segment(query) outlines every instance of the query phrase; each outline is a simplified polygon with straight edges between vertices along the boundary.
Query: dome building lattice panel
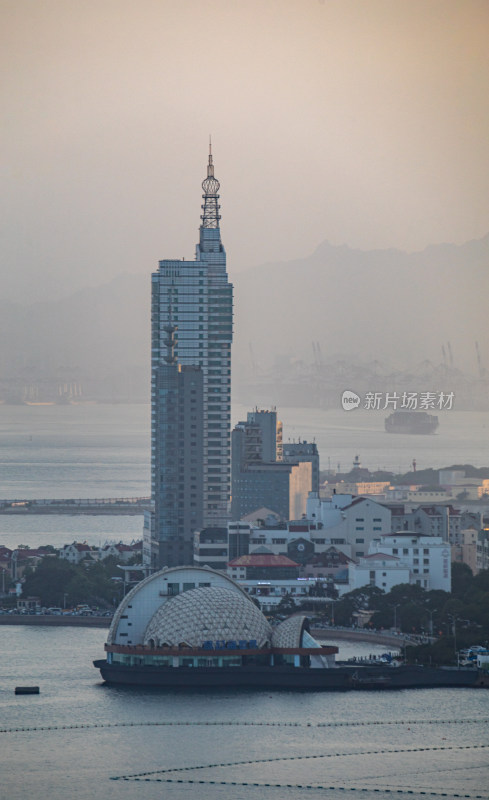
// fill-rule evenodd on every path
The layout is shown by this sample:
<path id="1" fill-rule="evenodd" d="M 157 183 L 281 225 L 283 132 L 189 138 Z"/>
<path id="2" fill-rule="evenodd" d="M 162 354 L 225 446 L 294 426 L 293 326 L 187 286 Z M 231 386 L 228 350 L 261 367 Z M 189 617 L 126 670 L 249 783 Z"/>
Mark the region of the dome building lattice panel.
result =
<path id="1" fill-rule="evenodd" d="M 274 629 L 272 639 L 272 646 L 278 648 L 298 648 L 303 646 L 302 638 L 304 629 L 308 629 L 308 624 L 307 617 L 303 616 L 292 616 L 282 622 Z"/>
<path id="2" fill-rule="evenodd" d="M 225 641 L 256 640 L 258 648 L 269 645 L 272 637 L 272 629 L 265 617 L 249 599 L 231 590 L 219 587 L 203 587 L 187 591 L 168 600 L 156 611 L 147 626 L 144 635 L 144 645 L 177 646 L 184 644 L 191 647 L 201 647 L 205 641 Z"/>

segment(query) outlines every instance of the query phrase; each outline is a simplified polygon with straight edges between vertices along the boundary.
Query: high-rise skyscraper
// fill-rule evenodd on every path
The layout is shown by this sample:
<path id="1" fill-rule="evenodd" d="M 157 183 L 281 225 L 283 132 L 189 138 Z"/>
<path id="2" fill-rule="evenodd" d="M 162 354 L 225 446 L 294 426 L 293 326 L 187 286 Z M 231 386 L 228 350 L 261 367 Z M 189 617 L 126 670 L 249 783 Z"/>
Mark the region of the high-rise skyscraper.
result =
<path id="1" fill-rule="evenodd" d="M 239 520 L 258 509 L 269 509 L 285 520 L 300 518 L 305 511 L 307 498 L 310 491 L 319 491 L 319 455 L 315 443 L 302 442 L 283 445 L 282 423 L 277 420 L 276 410 L 256 410 L 248 413 L 247 420 L 238 423 L 232 433 L 232 495 L 231 514 L 233 520 Z"/>
<path id="2" fill-rule="evenodd" d="M 202 375 L 202 423 L 185 415 L 180 421 L 186 431 L 198 430 L 195 426 L 202 424 L 202 459 L 194 458 L 202 472 L 202 524 L 207 527 L 226 525 L 230 492 L 230 436 L 231 354 L 233 303 L 232 286 L 229 282 L 226 270 L 226 256 L 220 234 L 219 182 L 214 175 L 212 152 L 209 147 L 207 175 L 202 184 L 203 200 L 199 241 L 194 261 L 167 259 L 160 261 L 158 271 L 152 275 L 152 492 L 156 510 L 161 503 L 169 475 L 163 476 L 155 454 L 161 451 L 161 437 L 165 428 L 165 407 L 157 383 L 162 380 L 162 367 L 169 352 L 168 327 L 173 327 L 172 344 L 175 359 L 182 369 L 188 366 L 200 368 Z M 148 539 L 152 540 L 153 562 L 157 549 L 156 545 L 168 536 L 168 528 L 161 515 L 156 514 L 145 522 L 145 561 L 149 560 Z M 185 504 L 196 501 L 189 496 L 179 497 Z M 193 531 L 186 530 L 184 536 L 191 541 Z M 180 487 L 179 494 L 186 495 L 186 489 Z"/>
<path id="3" fill-rule="evenodd" d="M 155 402 L 153 422 L 154 442 L 152 453 L 152 463 L 154 475 L 154 511 L 153 530 L 159 534 L 152 546 L 151 566 L 176 566 L 193 563 L 193 531 L 202 528 L 203 519 L 203 372 L 200 366 L 178 365 L 174 351 L 176 328 L 171 321 L 165 326 L 167 355 L 155 369 L 153 388 Z"/>

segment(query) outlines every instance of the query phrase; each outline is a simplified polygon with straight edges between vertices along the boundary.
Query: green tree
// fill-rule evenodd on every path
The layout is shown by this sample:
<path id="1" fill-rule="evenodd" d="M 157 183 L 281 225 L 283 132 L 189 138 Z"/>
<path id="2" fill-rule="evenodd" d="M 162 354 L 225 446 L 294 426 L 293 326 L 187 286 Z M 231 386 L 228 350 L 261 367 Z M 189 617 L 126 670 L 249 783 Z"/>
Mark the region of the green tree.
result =
<path id="1" fill-rule="evenodd" d="M 67 605 L 70 607 L 85 603 L 89 603 L 92 599 L 92 582 L 89 575 L 78 569 L 69 582 L 66 587 L 67 601 Z"/>
<path id="2" fill-rule="evenodd" d="M 480 571 L 475 577 L 474 576 L 473 585 L 476 589 L 481 590 L 484 592 L 489 592 L 489 569 Z"/>
<path id="3" fill-rule="evenodd" d="M 336 602 L 334 608 L 334 615 L 335 623 L 340 626 L 350 626 L 353 620 L 352 615 L 357 609 L 355 601 L 347 595 L 344 595 L 341 599 Z"/>
<path id="4" fill-rule="evenodd" d="M 472 570 L 470 568 L 467 564 L 464 563 L 452 562 L 451 579 L 451 592 L 455 597 L 462 598 L 469 588 L 472 582 L 473 576 Z"/>
<path id="5" fill-rule="evenodd" d="M 282 597 L 278 605 L 278 609 L 277 609 L 280 614 L 290 614 L 294 613 L 297 609 L 296 604 L 292 596 L 288 593 Z"/>
<path id="6" fill-rule="evenodd" d="M 36 569 L 27 576 L 22 588 L 24 596 L 39 596 L 42 606 L 63 606 L 64 595 L 67 591 L 68 585 L 76 573 L 76 567 L 72 565 L 65 560 L 57 558 L 47 557 L 42 560 Z"/>
<path id="7" fill-rule="evenodd" d="M 121 600 L 122 581 L 115 582 L 113 578 L 121 578 L 121 571 L 117 566 L 117 560 L 109 557 L 105 561 L 92 563 L 81 563 L 75 566 L 60 558 L 47 557 L 42 560 L 36 570 L 31 570 L 27 575 L 23 588 L 23 595 L 39 596 L 43 606 L 62 606 L 70 607 L 80 604 L 111 606 Z"/>

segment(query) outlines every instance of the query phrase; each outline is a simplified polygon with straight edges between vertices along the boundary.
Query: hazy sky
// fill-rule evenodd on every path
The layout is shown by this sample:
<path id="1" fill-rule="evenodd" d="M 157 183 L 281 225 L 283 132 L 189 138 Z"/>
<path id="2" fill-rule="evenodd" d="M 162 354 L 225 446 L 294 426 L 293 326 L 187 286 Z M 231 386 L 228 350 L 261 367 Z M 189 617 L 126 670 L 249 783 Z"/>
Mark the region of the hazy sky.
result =
<path id="1" fill-rule="evenodd" d="M 0 286 L 3 296 L 43 297 L 101 283 L 124 271 L 149 273 L 162 257 L 192 257 L 197 237 L 208 137 L 212 132 L 217 177 L 221 180 L 222 230 L 231 273 L 270 260 L 281 260 L 309 254 L 323 239 L 365 249 L 393 247 L 412 250 L 443 241 L 461 243 L 489 232 L 489 0 L 137 0 L 0 0 L 2 140 L 2 254 Z"/>

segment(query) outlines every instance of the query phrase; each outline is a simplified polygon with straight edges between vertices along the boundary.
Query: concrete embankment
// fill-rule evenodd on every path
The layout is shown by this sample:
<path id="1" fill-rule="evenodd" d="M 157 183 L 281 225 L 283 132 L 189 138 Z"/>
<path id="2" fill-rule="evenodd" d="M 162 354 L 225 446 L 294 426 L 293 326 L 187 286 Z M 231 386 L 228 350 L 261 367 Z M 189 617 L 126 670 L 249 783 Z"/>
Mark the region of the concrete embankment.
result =
<path id="1" fill-rule="evenodd" d="M 409 637 L 381 632 L 358 629 L 330 628 L 311 629 L 311 634 L 319 641 L 341 640 L 371 642 L 373 644 L 384 644 L 390 647 L 402 647 L 405 642 L 413 644 L 418 644 Z"/>
<path id="2" fill-rule="evenodd" d="M 112 619 L 107 617 L 73 616 L 43 615 L 35 615 L 9 614 L 7 615 L 0 615 L 0 625 L 28 625 L 58 627 L 63 626 L 88 627 L 94 627 L 109 628 Z"/>

